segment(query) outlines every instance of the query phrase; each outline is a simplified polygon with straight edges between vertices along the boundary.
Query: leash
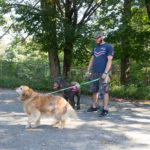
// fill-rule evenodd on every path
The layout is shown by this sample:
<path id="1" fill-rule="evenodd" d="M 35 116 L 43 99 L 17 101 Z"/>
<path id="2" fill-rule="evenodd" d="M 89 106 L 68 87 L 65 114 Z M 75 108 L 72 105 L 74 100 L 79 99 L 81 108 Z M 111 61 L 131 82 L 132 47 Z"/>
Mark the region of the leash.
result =
<path id="1" fill-rule="evenodd" d="M 52 94 L 57 93 L 61 91 L 68 90 L 66 89 L 71 89 L 72 87 L 73 86 L 66 88 L 62 89 L 52 92 L 51 92 L 47 94 Z M 80 86 L 83 85 L 90 84 L 88 83 L 94 82 L 99 80 L 99 78 L 89 81 L 79 84 Z"/>

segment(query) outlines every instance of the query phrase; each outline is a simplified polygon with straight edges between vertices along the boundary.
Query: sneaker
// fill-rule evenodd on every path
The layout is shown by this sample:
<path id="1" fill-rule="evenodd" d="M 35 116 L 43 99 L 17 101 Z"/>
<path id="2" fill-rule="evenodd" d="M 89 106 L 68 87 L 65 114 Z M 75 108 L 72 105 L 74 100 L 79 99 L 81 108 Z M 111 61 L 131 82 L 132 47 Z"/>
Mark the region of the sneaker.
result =
<path id="1" fill-rule="evenodd" d="M 93 108 L 92 106 L 89 108 L 88 108 L 87 112 L 92 112 L 97 111 L 97 108 Z"/>
<path id="2" fill-rule="evenodd" d="M 100 115 L 99 116 L 99 117 L 103 117 L 108 115 L 108 110 L 105 110 L 103 109 Z"/>

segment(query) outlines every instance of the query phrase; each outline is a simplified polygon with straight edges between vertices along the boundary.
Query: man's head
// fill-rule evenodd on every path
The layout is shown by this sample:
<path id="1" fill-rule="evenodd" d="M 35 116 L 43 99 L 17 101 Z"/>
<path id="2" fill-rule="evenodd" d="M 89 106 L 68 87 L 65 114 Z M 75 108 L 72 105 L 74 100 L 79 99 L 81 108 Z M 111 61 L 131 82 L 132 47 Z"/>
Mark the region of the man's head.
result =
<path id="1" fill-rule="evenodd" d="M 96 41 L 97 44 L 101 44 L 103 41 L 103 35 L 100 31 L 96 31 L 93 36 Z"/>

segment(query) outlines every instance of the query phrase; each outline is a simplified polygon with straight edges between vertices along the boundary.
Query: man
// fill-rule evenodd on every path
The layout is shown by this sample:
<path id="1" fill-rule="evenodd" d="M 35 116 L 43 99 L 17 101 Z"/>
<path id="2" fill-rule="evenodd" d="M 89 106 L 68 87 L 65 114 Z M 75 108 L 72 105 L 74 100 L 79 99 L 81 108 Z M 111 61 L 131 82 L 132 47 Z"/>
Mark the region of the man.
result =
<path id="1" fill-rule="evenodd" d="M 91 78 L 92 80 L 100 78 L 98 79 L 100 80 L 91 83 L 90 86 L 90 92 L 92 92 L 92 99 L 93 103 L 91 107 L 86 111 L 90 112 L 97 111 L 97 106 L 96 108 L 98 97 L 98 91 L 101 91 L 103 94 L 103 105 L 104 103 L 103 109 L 100 115 L 101 116 L 106 116 L 108 113 L 108 108 L 109 96 L 108 92 L 109 88 L 109 78 L 108 73 L 110 69 L 112 64 L 113 54 L 113 48 L 110 44 L 106 43 L 105 43 L 103 35 L 100 31 L 98 31 L 94 33 L 94 37 L 96 41 L 96 45 L 94 47 L 92 52 L 92 56 L 90 60 L 86 74 L 88 76 L 90 75 L 90 71 L 92 68 L 92 73 Z"/>

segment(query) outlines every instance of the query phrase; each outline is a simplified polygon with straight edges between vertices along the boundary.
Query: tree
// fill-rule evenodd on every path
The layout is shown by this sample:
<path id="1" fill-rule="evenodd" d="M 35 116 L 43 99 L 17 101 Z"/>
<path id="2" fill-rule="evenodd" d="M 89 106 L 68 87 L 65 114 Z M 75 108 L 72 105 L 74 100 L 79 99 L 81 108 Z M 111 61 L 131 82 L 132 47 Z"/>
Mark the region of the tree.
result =
<path id="1" fill-rule="evenodd" d="M 112 5 L 111 1 L 108 5 L 108 9 L 104 9 L 103 14 L 101 10 L 99 13 L 100 19 L 96 20 L 99 21 L 104 27 L 103 31 L 111 31 L 105 36 L 107 36 L 105 40 L 108 42 L 112 43 L 114 47 L 114 59 L 119 59 L 121 62 L 121 79 L 120 79 L 122 84 L 126 84 L 129 82 L 130 72 L 129 74 L 130 66 L 130 65 L 133 61 L 137 63 L 140 63 L 143 67 L 147 65 L 149 61 L 150 53 L 149 45 L 150 35 L 150 26 L 148 18 L 148 15 L 146 14 L 145 3 L 137 1 L 132 1 L 126 0 L 128 1 L 121 1 L 117 3 L 115 3 L 112 7 Z"/>
<path id="2" fill-rule="evenodd" d="M 70 69 L 72 62 L 73 53 L 74 45 L 77 39 L 81 39 L 82 30 L 82 26 L 85 26 L 91 18 L 96 12 L 97 10 L 104 2 L 103 0 L 102 1 L 96 0 L 75 0 L 77 1 L 71 0 L 61 0 L 63 1 L 55 0 L 57 8 L 60 13 L 60 20 L 63 24 L 61 31 L 63 31 L 63 40 L 64 38 L 63 47 L 64 56 L 63 71 L 64 75 L 67 76 L 67 75 L 70 70 Z M 82 13 L 80 12 L 81 10 L 82 12 Z"/>
<path id="3" fill-rule="evenodd" d="M 132 48 L 130 48 L 129 39 L 127 35 L 126 37 L 124 36 L 122 37 L 125 37 L 121 39 L 121 46 L 124 52 L 125 51 L 127 52 L 123 54 L 125 55 L 123 57 L 122 55 L 121 62 L 121 83 L 123 84 L 127 84 L 129 81 L 129 72 L 130 68 L 129 61 L 129 50 Z M 122 16 L 122 21 L 124 28 L 122 34 L 126 35 L 131 28 L 129 24 L 131 19 L 131 1 L 133 0 L 125 0 L 124 3 L 124 8 L 123 6 L 124 10 Z"/>
<path id="4" fill-rule="evenodd" d="M 50 71 L 51 76 L 54 77 L 58 74 L 60 73 L 60 68 L 58 56 L 57 42 L 56 37 L 56 21 L 55 16 L 56 18 L 56 9 L 54 1 L 44 0 L 36 1 L 38 0 L 30 1 L 11 1 L 7 0 L 5 1 L 1 0 L 0 2 L 1 4 L 0 8 L 1 14 L 7 14 L 12 13 L 11 18 L 13 22 L 9 27 L 6 27 L 7 29 L 4 35 L 11 29 L 16 32 L 16 36 L 21 37 L 21 41 L 25 41 L 29 36 L 33 37 L 33 40 L 38 43 L 42 43 L 42 46 L 41 50 L 47 52 L 48 52 L 49 61 Z M 4 21 L 3 16 L 0 16 L 0 19 Z"/>
<path id="5" fill-rule="evenodd" d="M 43 14 L 41 18 L 42 22 L 42 32 L 43 30 L 41 37 L 42 35 L 45 40 L 44 42 L 42 39 L 42 44 L 47 51 L 48 51 L 49 63 L 50 69 L 50 73 L 52 77 L 56 77 L 59 73 L 60 75 L 60 65 L 58 55 L 58 49 L 56 37 L 56 10 L 55 1 L 53 0 L 52 1 L 46 0 L 40 0 L 41 8 L 43 12 Z"/>
<path id="6" fill-rule="evenodd" d="M 0 0 L 0 11 L 2 12 L 0 16 L 0 24 L 4 26 L 5 22 L 2 15 L 13 11 L 11 18 L 14 21 L 11 26 L 6 28 L 6 32 L 13 28 L 16 34 L 23 36 L 24 41 L 29 36 L 31 36 L 35 42 L 42 44 L 42 50 L 48 52 L 51 74 L 54 76 L 60 73 L 60 64 L 59 60 L 58 55 L 63 52 L 64 53 L 63 66 L 63 72 L 66 77 L 70 69 L 71 65 L 80 64 L 85 64 L 89 60 L 86 56 L 90 53 L 88 49 L 91 49 L 92 41 L 91 43 L 92 32 L 96 30 L 100 30 L 104 31 L 106 36 L 105 40 L 113 44 L 115 51 L 114 59 L 121 59 L 122 64 L 121 67 L 121 83 L 126 84 L 129 79 L 129 62 L 131 58 L 137 61 L 145 59 L 146 61 L 149 54 L 148 46 L 149 40 L 149 22 L 143 21 L 142 18 L 145 18 L 145 12 L 141 9 L 143 8 L 139 1 L 125 0 L 124 2 L 119 0 L 100 1 L 96 0 L 60 0 L 39 0 L 25 1 L 21 3 L 18 1 Z M 139 10 L 144 16 L 137 15 Z M 144 7 L 149 5 L 149 3 L 143 3 Z M 140 59 L 138 54 L 144 56 Z M 141 40 L 141 37 L 144 37 L 144 40 Z M 139 8 L 137 12 L 135 8 Z M 140 27 L 142 23 L 142 29 Z M 25 33 L 25 37 L 23 33 Z"/>
<path id="7" fill-rule="evenodd" d="M 48 51 L 50 63 L 51 72 L 55 76 L 58 71 L 56 70 L 60 70 L 58 56 L 57 43 L 61 43 L 59 45 L 62 49 L 64 53 L 64 58 L 63 69 L 64 75 L 67 75 L 71 68 L 73 54 L 74 44 L 77 39 L 80 38 L 81 30 L 87 23 L 91 18 L 96 11 L 101 5 L 105 1 L 85 0 L 80 0 L 75 1 L 71 0 L 62 1 L 56 0 L 41 0 L 39 6 L 38 1 L 34 6 L 33 3 L 34 1 L 30 2 L 26 1 L 24 3 L 20 3 L 17 1 L 13 3 L 9 1 L 5 1 L 1 0 L 2 6 L 1 6 L 3 14 L 11 11 L 11 9 L 14 9 L 17 15 L 12 17 L 15 22 L 11 25 L 15 26 L 15 30 L 20 31 L 23 29 L 25 30 L 23 31 L 29 35 L 33 35 L 35 41 L 41 42 L 45 51 Z M 82 11 L 83 13 L 82 17 L 78 15 L 82 13 L 79 12 Z M 60 34 L 62 39 L 58 40 Z"/>
<path id="8" fill-rule="evenodd" d="M 13 15 L 11 17 L 15 22 L 8 28 L 13 27 L 15 31 L 20 32 L 24 32 L 28 35 L 24 39 L 31 35 L 32 35 L 34 40 L 38 42 L 42 43 L 44 50 L 48 52 L 49 59 L 51 72 L 54 77 L 60 70 L 58 55 L 58 45 L 63 50 L 64 54 L 63 72 L 66 77 L 71 68 L 74 45 L 75 41 L 80 38 L 81 30 L 87 23 L 91 18 L 104 1 L 92 0 L 61 0 L 63 1 L 56 0 L 24 1 L 20 1 L 22 2 L 17 1 L 1 0 L 1 10 L 2 14 L 5 14 L 14 11 Z M 82 14 L 82 16 L 78 15 Z"/>
<path id="9" fill-rule="evenodd" d="M 150 1 L 149 0 L 145 0 L 146 7 L 147 9 L 147 13 L 150 21 Z"/>

